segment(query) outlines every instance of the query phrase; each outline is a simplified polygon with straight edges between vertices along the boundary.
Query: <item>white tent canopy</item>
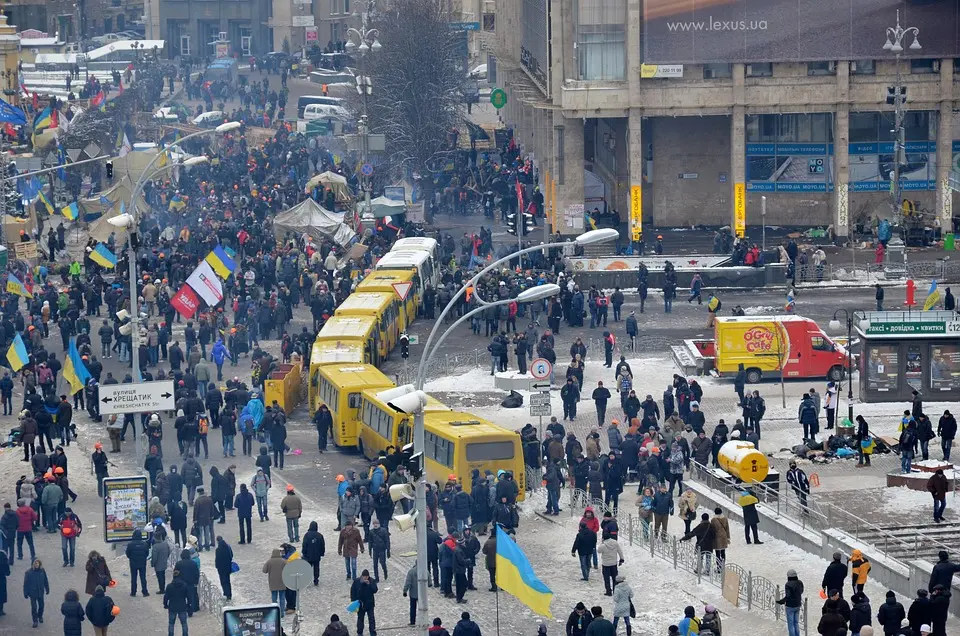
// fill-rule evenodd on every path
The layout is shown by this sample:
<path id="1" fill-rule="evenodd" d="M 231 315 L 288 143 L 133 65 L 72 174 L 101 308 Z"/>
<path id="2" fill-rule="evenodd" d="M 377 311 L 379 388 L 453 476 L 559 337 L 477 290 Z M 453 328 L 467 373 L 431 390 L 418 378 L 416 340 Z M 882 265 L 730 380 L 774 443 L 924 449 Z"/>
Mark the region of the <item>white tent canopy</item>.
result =
<path id="1" fill-rule="evenodd" d="M 285 232 L 289 231 L 305 233 L 317 240 L 332 239 L 341 246 L 346 246 L 354 239 L 355 233 L 343 221 L 343 215 L 331 212 L 322 207 L 312 199 L 308 198 L 299 204 L 285 211 L 277 216 L 274 221 L 274 231 L 278 238 L 282 239 Z"/>

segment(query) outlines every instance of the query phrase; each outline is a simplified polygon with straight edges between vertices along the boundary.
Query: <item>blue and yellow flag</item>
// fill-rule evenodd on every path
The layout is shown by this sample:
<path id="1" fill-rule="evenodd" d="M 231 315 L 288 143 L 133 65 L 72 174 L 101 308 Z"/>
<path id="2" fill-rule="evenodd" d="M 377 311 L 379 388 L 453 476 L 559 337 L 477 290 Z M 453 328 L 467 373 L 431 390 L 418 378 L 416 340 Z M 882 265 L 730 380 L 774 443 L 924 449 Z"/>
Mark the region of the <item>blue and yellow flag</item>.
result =
<path id="1" fill-rule="evenodd" d="M 221 246 L 216 246 L 213 251 L 206 256 L 205 260 L 213 269 L 218 276 L 225 280 L 236 270 L 237 266 L 235 263 Z"/>
<path id="2" fill-rule="evenodd" d="M 91 375 L 81 358 L 76 346 L 75 339 L 71 338 L 68 353 L 63 366 L 63 375 L 70 385 L 71 389 L 71 394 L 75 394 L 84 388 Z"/>
<path id="3" fill-rule="evenodd" d="M 552 618 L 550 609 L 553 593 L 537 578 L 527 557 L 510 536 L 497 523 L 496 528 L 496 582 L 499 587 L 516 598 L 538 614 Z"/>
<path id="4" fill-rule="evenodd" d="M 53 123 L 52 111 L 49 105 L 35 117 L 33 124 L 34 134 L 41 132 L 43 129 L 50 128 Z"/>
<path id="5" fill-rule="evenodd" d="M 934 308 L 940 300 L 940 293 L 937 285 L 937 281 L 933 279 L 922 310 L 930 310 Z"/>
<path id="6" fill-rule="evenodd" d="M 106 268 L 114 268 L 116 265 L 118 260 L 116 256 L 107 246 L 100 242 L 90 254 L 90 259 L 102 266 Z"/>
<path id="7" fill-rule="evenodd" d="M 597 226 L 596 221 L 590 213 L 585 212 L 584 215 L 586 221 L 588 225 L 592 230 L 596 230 Z"/>
<path id="8" fill-rule="evenodd" d="M 38 194 L 39 201 L 44 205 L 48 213 L 48 214 L 52 215 L 56 212 L 53 206 L 41 189 Z"/>
<path id="9" fill-rule="evenodd" d="M 69 220 L 76 220 L 78 216 L 79 212 L 77 202 L 73 202 L 68 205 L 61 208 L 61 212 L 64 217 Z"/>
<path id="10" fill-rule="evenodd" d="M 27 298 L 33 298 L 32 294 L 26 287 L 14 274 L 10 273 L 8 276 L 8 280 L 6 290 L 11 293 Z"/>
<path id="11" fill-rule="evenodd" d="M 29 356 L 26 350 L 25 344 L 20 334 L 17 333 L 7 353 L 6 357 L 10 364 L 11 369 L 15 372 L 26 365 L 29 361 Z"/>

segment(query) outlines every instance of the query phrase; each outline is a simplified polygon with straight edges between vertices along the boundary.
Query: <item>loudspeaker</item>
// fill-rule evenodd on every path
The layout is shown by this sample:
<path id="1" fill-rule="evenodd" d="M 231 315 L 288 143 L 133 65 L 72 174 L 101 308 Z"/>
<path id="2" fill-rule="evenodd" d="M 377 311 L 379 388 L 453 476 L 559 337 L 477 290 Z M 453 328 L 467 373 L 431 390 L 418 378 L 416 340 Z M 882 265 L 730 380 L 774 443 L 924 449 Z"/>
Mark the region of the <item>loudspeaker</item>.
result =
<path id="1" fill-rule="evenodd" d="M 132 331 L 132 323 L 128 323 L 124 324 L 119 327 L 119 332 L 123 335 L 130 335 Z"/>
<path id="2" fill-rule="evenodd" d="M 395 515 L 393 518 L 396 522 L 400 531 L 404 531 L 415 526 L 417 515 L 417 511 L 415 510 L 411 513 L 407 514 Z"/>
<path id="3" fill-rule="evenodd" d="M 411 500 L 415 498 L 414 488 L 412 484 L 406 483 L 408 484 L 397 484 L 390 486 L 389 491 L 391 498 L 394 503 L 403 499 L 409 499 Z"/>
<path id="4" fill-rule="evenodd" d="M 121 322 L 130 316 L 129 312 L 125 309 L 121 309 L 120 311 L 116 312 L 116 316 Z"/>

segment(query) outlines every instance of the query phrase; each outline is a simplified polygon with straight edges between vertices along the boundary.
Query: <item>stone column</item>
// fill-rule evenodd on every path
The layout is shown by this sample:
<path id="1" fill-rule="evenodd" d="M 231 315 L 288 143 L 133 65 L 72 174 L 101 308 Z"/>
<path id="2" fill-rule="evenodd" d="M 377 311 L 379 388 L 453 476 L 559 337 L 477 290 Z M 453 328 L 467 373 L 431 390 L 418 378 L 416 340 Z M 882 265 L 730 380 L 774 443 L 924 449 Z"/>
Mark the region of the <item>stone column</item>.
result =
<path id="1" fill-rule="evenodd" d="M 563 235 L 578 235 L 583 232 L 584 190 L 584 126 L 582 118 L 565 118 L 560 110 L 555 110 L 553 117 L 554 152 L 556 159 L 556 169 L 554 177 L 557 182 L 557 230 Z"/>
<path id="2" fill-rule="evenodd" d="M 849 73 L 850 67 L 848 62 L 838 62 L 837 67 L 837 105 L 835 111 L 833 124 L 834 136 L 833 174 L 834 188 L 831 200 L 833 214 L 832 219 L 835 237 L 846 237 L 850 235 L 849 194 Z"/>
<path id="3" fill-rule="evenodd" d="M 952 192 L 949 182 L 953 161 L 953 133 L 952 129 L 954 100 L 953 90 L 954 60 L 950 59 L 940 60 L 941 99 L 939 113 L 937 144 L 936 203 L 936 213 L 943 232 L 952 231 Z"/>
<path id="4" fill-rule="evenodd" d="M 731 192 L 731 226 L 737 235 L 741 237 L 746 224 L 746 189 L 745 174 L 746 170 L 745 143 L 745 64 L 732 64 L 733 84 L 733 106 L 731 118 L 731 153 L 730 170 Z M 740 217 L 740 225 L 738 228 L 738 217 Z"/>

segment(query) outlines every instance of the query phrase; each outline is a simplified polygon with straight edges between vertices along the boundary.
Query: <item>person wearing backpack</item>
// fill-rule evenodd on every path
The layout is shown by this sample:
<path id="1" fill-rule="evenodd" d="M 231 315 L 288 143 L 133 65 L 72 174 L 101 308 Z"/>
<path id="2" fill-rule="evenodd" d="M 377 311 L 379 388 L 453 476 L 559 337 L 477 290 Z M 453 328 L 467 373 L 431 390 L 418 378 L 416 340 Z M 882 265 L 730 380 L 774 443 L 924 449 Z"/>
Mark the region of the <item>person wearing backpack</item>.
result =
<path id="1" fill-rule="evenodd" d="M 71 508 L 66 507 L 64 516 L 59 524 L 63 562 L 64 567 L 74 567 L 75 563 L 76 540 L 82 531 L 82 524 L 78 516 L 73 512 Z"/>
<path id="2" fill-rule="evenodd" d="M 205 415 L 200 415 L 197 419 L 197 425 L 198 435 L 195 441 L 194 457 L 199 457 L 200 449 L 202 443 L 204 454 L 204 459 L 209 459 L 208 444 L 209 420 Z"/>
<path id="3" fill-rule="evenodd" d="M 713 605 L 707 604 L 704 609 L 704 614 L 701 620 L 700 631 L 700 636 L 721 636 L 722 632 L 721 618 L 718 610 Z"/>

